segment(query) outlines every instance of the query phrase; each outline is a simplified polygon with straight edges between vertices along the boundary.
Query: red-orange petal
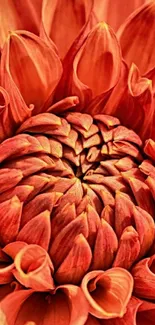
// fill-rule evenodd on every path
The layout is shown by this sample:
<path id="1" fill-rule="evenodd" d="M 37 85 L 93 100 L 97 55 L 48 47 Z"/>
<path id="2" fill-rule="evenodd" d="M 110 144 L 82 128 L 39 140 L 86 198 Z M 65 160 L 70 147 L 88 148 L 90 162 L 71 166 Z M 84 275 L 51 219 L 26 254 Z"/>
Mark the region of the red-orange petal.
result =
<path id="1" fill-rule="evenodd" d="M 145 0 L 129 0 L 131 1 L 127 3 L 127 6 L 122 0 L 118 0 L 114 2 L 113 0 L 103 0 L 105 1 L 99 0 L 95 0 L 94 3 L 94 9 L 95 13 L 100 21 L 105 21 L 116 31 L 128 16 L 135 10 L 144 3 L 147 1 Z"/>
<path id="2" fill-rule="evenodd" d="M 24 1 L 20 0 L 6 0 L 4 3 L 0 3 L 1 20 L 0 25 L 0 48 L 2 48 L 8 35 L 8 32 L 11 31 L 19 29 L 27 30 L 37 34 L 39 33 L 41 16 L 41 10 L 42 0 L 33 1 L 29 0 Z"/>
<path id="3" fill-rule="evenodd" d="M 0 243 L 3 245 L 5 245 L 15 240 L 19 230 L 21 218 L 22 210 L 22 204 L 19 200 L 17 196 L 15 196 L 10 199 L 11 200 L 4 201 L 4 202 L 0 204 L 0 213 L 1 217 L 0 222 Z"/>
<path id="4" fill-rule="evenodd" d="M 56 46 L 57 46 L 60 57 L 63 59 L 82 28 L 85 24 L 87 20 L 91 10 L 93 1 L 80 0 L 77 3 L 73 1 L 69 1 L 67 4 L 60 0 L 53 1 L 49 0 L 44 0 L 42 8 L 42 20 L 45 33 L 46 32 L 47 36 L 51 38 Z M 43 35 L 41 31 L 41 37 Z"/>
<path id="5" fill-rule="evenodd" d="M 18 234 L 16 239 L 19 241 L 21 241 L 25 242 L 29 244 L 36 244 L 42 247 L 46 250 L 48 250 L 48 248 L 50 240 L 51 229 L 50 224 L 50 211 L 46 210 L 36 216 L 26 223 L 26 225 L 22 228 Z"/>
<path id="6" fill-rule="evenodd" d="M 40 112 L 45 109 L 45 105 L 48 99 L 52 97 L 53 92 L 58 83 L 62 73 L 62 68 L 60 60 L 54 50 L 48 47 L 43 40 L 29 32 L 23 31 L 15 31 L 17 32 L 12 32 L 6 42 L 2 52 L 1 65 L 1 83 L 8 92 L 10 96 L 10 106 L 12 119 L 16 123 L 22 122 L 31 115 L 33 109 L 33 114 Z M 13 59 L 16 55 L 16 60 Z"/>
<path id="7" fill-rule="evenodd" d="M 138 67 L 143 75 L 148 72 L 154 67 L 155 63 L 155 51 L 153 46 L 154 42 L 155 22 L 155 5 L 154 1 L 150 1 L 145 4 L 133 13 L 125 22 L 120 28 L 117 33 L 120 41 L 123 56 L 125 60 L 128 63 L 129 67 L 133 61 Z M 141 54 L 145 48 L 144 56 Z"/>
<path id="8" fill-rule="evenodd" d="M 106 23 L 103 22 L 96 25 L 91 31 L 86 39 L 86 40 L 75 57 L 73 65 L 73 73 L 72 92 L 76 93 L 82 101 L 81 105 L 84 104 L 84 100 L 91 100 L 91 94 L 93 98 L 100 95 L 105 93 L 111 89 L 115 86 L 119 78 L 121 67 L 121 58 L 120 49 L 118 43 L 114 34 L 112 30 Z"/>
<path id="9" fill-rule="evenodd" d="M 144 299 L 149 299 L 154 300 L 155 298 L 155 255 L 151 256 L 153 257 L 146 258 L 142 260 L 135 265 L 132 270 L 132 274 L 134 279 L 134 291 L 136 295 L 136 296 L 140 297 Z"/>
<path id="10" fill-rule="evenodd" d="M 85 274 L 88 270 L 90 266 L 92 255 L 90 247 L 87 241 L 83 235 L 79 234 L 75 239 L 73 243 L 72 247 L 68 254 L 58 269 L 55 275 L 55 278 L 58 283 L 71 283 L 76 284 L 80 283 L 81 280 Z"/>

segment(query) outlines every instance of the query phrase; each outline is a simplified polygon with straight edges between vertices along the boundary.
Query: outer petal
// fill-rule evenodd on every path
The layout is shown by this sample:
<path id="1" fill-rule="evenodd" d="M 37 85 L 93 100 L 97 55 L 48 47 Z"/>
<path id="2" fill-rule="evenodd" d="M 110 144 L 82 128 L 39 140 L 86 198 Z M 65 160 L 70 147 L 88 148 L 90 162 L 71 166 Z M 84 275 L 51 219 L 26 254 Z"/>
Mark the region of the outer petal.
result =
<path id="1" fill-rule="evenodd" d="M 141 305 L 140 305 L 138 310 L 137 313 L 137 319 L 136 317 L 137 324 L 135 325 L 152 325 L 154 324 L 155 314 L 155 305 L 154 303 L 150 303 L 146 301 L 141 301 Z"/>
<path id="2" fill-rule="evenodd" d="M 9 111 L 10 99 L 9 95 L 4 88 L 0 87 L 0 142 L 2 141 L 8 136 L 12 135 L 13 131 L 13 127 L 10 115 L 8 113 Z"/>
<path id="3" fill-rule="evenodd" d="M 72 93 L 77 94 L 80 98 L 82 102 L 81 106 L 85 100 L 90 100 L 92 95 L 93 98 L 107 92 L 115 86 L 119 78 L 121 66 L 121 56 L 119 46 L 115 36 L 111 28 L 107 24 L 103 23 L 100 23 L 94 27 L 89 34 L 86 40 L 77 54 L 74 60 L 73 68 L 73 72 Z"/>
<path id="4" fill-rule="evenodd" d="M 117 268 L 112 268 L 105 272 L 101 271 L 93 271 L 87 274 L 84 278 L 82 282 L 82 289 L 88 301 L 90 306 L 89 310 L 91 314 L 99 318 L 109 319 L 110 318 L 121 317 L 125 314 L 127 305 L 131 296 L 132 291 L 133 287 L 133 280 L 131 275 L 125 269 Z"/>
<path id="5" fill-rule="evenodd" d="M 28 30 L 36 34 L 38 34 L 40 25 L 41 15 L 41 10 L 42 0 L 37 0 L 33 1 L 29 0 L 21 1 L 23 0 L 6 0 L 5 2 L 1 2 L 0 5 L 1 18 L 0 25 L 0 47 L 2 47 L 7 37 L 9 31 L 11 30 L 21 29 Z"/>
<path id="6" fill-rule="evenodd" d="M 47 319 L 48 321 L 50 315 L 50 318 L 51 322 L 49 325 L 51 324 L 56 325 L 58 324 L 63 325 L 79 325 L 84 324 L 87 318 L 88 314 L 88 304 L 82 291 L 79 287 L 72 285 L 65 285 L 57 287 L 55 295 L 52 300 L 53 302 L 54 308 L 49 308 L 51 309 L 48 316 L 47 315 Z M 60 292 L 62 296 L 62 292 L 63 294 L 63 301 L 61 298 L 61 302 L 63 302 L 63 306 L 59 301 L 59 296 Z M 60 306 L 66 307 L 64 309 L 66 316 L 62 313 L 62 309 L 60 313 Z M 42 324 L 44 325 L 48 324 L 46 322 Z"/>
<path id="7" fill-rule="evenodd" d="M 28 320 L 32 320 L 37 321 L 39 318 L 41 313 L 39 313 L 39 309 L 44 312 L 44 309 L 39 305 L 40 309 L 39 307 L 36 314 L 34 311 L 34 309 L 39 301 L 40 300 L 43 306 L 43 299 L 39 299 L 40 298 L 40 294 L 38 294 L 38 297 L 31 294 L 35 291 L 31 290 L 20 290 L 16 292 L 16 291 L 6 296 L 2 301 L 0 305 L 0 317 L 5 321 L 3 325 L 20 325 L 25 325 L 25 319 L 27 317 L 31 319 Z M 24 312 L 30 312 L 25 317 Z M 30 317 L 32 317 L 32 308 L 33 310 L 33 318 Z M 37 323 L 37 325 L 40 325 L 40 323 Z M 31 309 L 29 308 L 30 306 L 31 303 Z M 20 324 L 18 321 L 20 319 Z M 19 317 L 22 315 L 22 318 Z M 35 297 L 35 302 L 34 300 Z M 30 305 L 29 303 L 30 300 Z"/>
<path id="8" fill-rule="evenodd" d="M 31 115 L 32 108 L 34 114 L 39 112 L 45 109 L 45 103 L 51 96 L 61 76 L 62 70 L 60 61 L 56 53 L 51 49 L 38 37 L 28 32 L 22 31 L 18 31 L 11 33 L 2 51 L 1 66 L 1 83 L 8 92 L 10 96 L 10 113 L 14 122 L 17 123 L 21 122 Z"/>
<path id="9" fill-rule="evenodd" d="M 83 324 L 87 318 L 88 312 L 88 305 L 84 296 L 80 288 L 70 285 L 66 286 L 58 287 L 56 292 L 52 295 L 48 293 L 37 293 L 32 290 L 21 290 L 17 292 L 10 294 L 2 300 L 0 314 L 1 320 L 3 320 L 3 325 L 28 325 L 32 324 L 41 325 L 79 325 Z"/>
<path id="10" fill-rule="evenodd" d="M 65 2 L 62 0 L 43 0 L 42 13 L 42 20 L 44 29 L 46 33 L 53 41 L 56 45 L 58 49 L 61 58 L 65 58 L 64 57 L 82 28 L 85 24 L 87 20 L 91 10 L 93 1 L 81 0 L 75 2 L 73 0 Z M 41 33 L 42 36 L 42 30 Z"/>
<path id="11" fill-rule="evenodd" d="M 135 64 L 132 64 L 129 70 L 124 63 L 122 69 L 122 73 L 119 82 L 113 90 L 104 108 L 104 114 L 110 114 L 116 116 L 120 119 L 122 124 L 136 131 L 140 135 L 142 139 L 146 139 L 149 135 L 151 131 L 151 127 L 149 127 L 153 125 L 153 119 L 154 109 L 153 102 L 152 81 L 149 79 L 141 77 L 140 72 Z"/>
<path id="12" fill-rule="evenodd" d="M 155 1 L 150 1 L 143 6 L 131 15 L 127 20 L 120 28 L 118 32 L 118 36 L 121 44 L 122 52 L 124 58 L 130 67 L 133 61 L 138 67 L 143 75 L 151 70 L 155 65 L 155 50 L 153 44 L 154 44 L 155 22 Z M 144 55 L 141 54 L 144 53 Z"/>
<path id="13" fill-rule="evenodd" d="M 137 8 L 147 1 L 145 0 L 131 0 L 127 3 L 124 2 L 124 0 L 119 0 L 115 1 L 111 0 L 103 0 L 105 1 L 99 0 L 95 0 L 94 3 L 94 10 L 97 16 L 100 21 L 105 20 L 116 32 L 118 28 L 124 21 L 129 15 L 131 13 Z"/>
<path id="14" fill-rule="evenodd" d="M 125 313 L 124 317 L 120 318 L 116 318 L 111 320 L 101 321 L 101 325 L 136 325 L 151 325 L 153 324 L 142 323 L 137 322 L 137 316 L 139 315 L 138 310 L 139 312 L 139 308 L 143 302 L 138 299 L 132 296 L 128 304 L 126 313 Z"/>

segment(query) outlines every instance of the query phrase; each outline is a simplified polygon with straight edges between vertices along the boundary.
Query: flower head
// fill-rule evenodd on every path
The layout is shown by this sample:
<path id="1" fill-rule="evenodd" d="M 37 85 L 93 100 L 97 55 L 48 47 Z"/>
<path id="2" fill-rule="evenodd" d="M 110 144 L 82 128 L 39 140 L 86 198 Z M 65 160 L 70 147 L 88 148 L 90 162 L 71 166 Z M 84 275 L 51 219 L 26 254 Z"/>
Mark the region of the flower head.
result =
<path id="1" fill-rule="evenodd" d="M 155 225 L 154 221 L 155 205 L 155 142 L 153 125 L 154 121 L 154 56 L 152 44 L 154 30 L 155 3 L 151 2 L 143 6 L 130 16 L 118 32 L 117 38 L 111 27 L 104 22 L 99 22 L 93 3 L 82 0 L 76 4 L 70 0 L 66 6 L 60 1 L 45 0 L 36 2 L 37 10 L 33 10 L 30 1 L 26 1 L 26 10 L 31 13 L 33 23 L 27 26 L 24 15 L 19 17 L 19 11 L 10 0 L 9 15 L 15 19 L 3 25 L 1 39 L 2 49 L 1 53 L 0 122 L 0 266 L 0 318 L 2 325 L 116 325 L 123 324 L 136 325 L 153 324 L 155 312 L 155 266 Z M 129 38 L 135 31 L 132 26 L 142 26 L 130 45 Z M 150 32 L 147 42 L 144 56 L 139 60 L 146 38 L 146 29 Z M 14 30 L 8 33 L 8 25 Z M 68 20 L 68 16 L 72 25 L 71 30 Z M 146 19 L 150 22 L 149 26 L 145 23 Z"/>

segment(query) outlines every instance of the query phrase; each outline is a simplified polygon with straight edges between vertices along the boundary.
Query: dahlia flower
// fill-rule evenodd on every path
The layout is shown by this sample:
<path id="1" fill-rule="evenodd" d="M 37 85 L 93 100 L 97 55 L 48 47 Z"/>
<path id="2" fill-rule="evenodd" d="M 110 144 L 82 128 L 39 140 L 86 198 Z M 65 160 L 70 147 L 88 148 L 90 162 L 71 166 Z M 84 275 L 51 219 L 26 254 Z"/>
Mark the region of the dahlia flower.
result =
<path id="1" fill-rule="evenodd" d="M 0 71 L 0 216 L 0 325 L 153 325 L 155 317 L 155 130 L 155 95 L 154 91 L 155 71 L 155 2 L 151 1 L 143 4 L 125 20 L 116 33 L 106 21 L 100 21 L 102 1 L 65 1 L 39 0 L 35 1 L 25 0 L 1 0 L 0 44 L 1 48 Z"/>

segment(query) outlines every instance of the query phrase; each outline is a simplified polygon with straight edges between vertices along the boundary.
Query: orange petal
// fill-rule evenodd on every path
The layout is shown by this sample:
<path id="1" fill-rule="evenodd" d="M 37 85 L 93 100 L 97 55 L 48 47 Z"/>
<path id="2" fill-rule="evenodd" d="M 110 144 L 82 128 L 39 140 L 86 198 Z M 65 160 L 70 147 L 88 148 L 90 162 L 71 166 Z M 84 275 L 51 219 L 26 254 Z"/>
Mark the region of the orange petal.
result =
<path id="1" fill-rule="evenodd" d="M 17 319 L 18 314 L 23 303 L 32 295 L 33 291 L 34 290 L 18 290 L 20 291 L 15 291 L 12 293 L 6 296 L 2 301 L 0 305 L 1 309 L 0 310 L 0 316 L 3 321 L 3 323 L 1 324 L 14 325 Z M 21 325 L 24 325 L 24 323 L 22 324 L 21 322 Z M 14 308 L 11 307 L 14 306 Z"/>
<path id="2" fill-rule="evenodd" d="M 130 14 L 131 13 L 145 2 L 145 0 L 131 0 L 126 5 L 123 0 L 118 0 L 114 2 L 113 0 L 103 0 L 105 1 L 99 0 L 95 0 L 94 3 L 94 10 L 97 16 L 100 21 L 105 20 L 116 32 L 118 28 Z"/>
<path id="3" fill-rule="evenodd" d="M 109 98 L 104 107 L 104 113 L 109 114 L 116 116 L 121 120 L 122 124 L 135 131 L 139 134 L 142 139 L 147 139 L 151 131 L 150 124 L 152 127 L 153 121 L 153 117 L 154 111 L 153 104 L 152 81 L 149 79 L 141 77 L 140 73 L 136 65 L 132 64 L 129 70 L 123 62 L 121 76 L 119 81 L 113 90 Z M 128 117 L 126 119 L 126 111 Z"/>
<path id="4" fill-rule="evenodd" d="M 78 217 L 63 228 L 54 239 L 51 245 L 50 250 L 50 255 L 56 268 L 60 266 L 60 265 L 71 249 L 74 241 L 77 236 L 77 235 L 82 234 L 86 239 L 88 236 L 88 228 L 87 217 L 86 213 L 82 213 L 82 214 L 78 216 Z"/>
<path id="5" fill-rule="evenodd" d="M 29 244 L 36 244 L 42 247 L 46 250 L 48 250 L 48 245 L 49 247 L 51 229 L 50 224 L 50 211 L 46 210 L 45 211 L 41 213 L 32 219 L 28 222 L 26 224 L 20 231 L 17 236 L 17 240 L 25 242 Z"/>
<path id="6" fill-rule="evenodd" d="M 62 209 L 58 209 L 60 210 L 54 214 L 56 215 L 52 215 L 51 224 L 51 238 L 54 239 L 59 232 L 68 224 L 76 218 L 76 210 L 74 202 L 73 204 L 67 203 Z"/>
<path id="7" fill-rule="evenodd" d="M 94 317 L 91 315 L 89 315 L 87 320 L 85 324 L 86 325 L 100 325 L 100 324 L 99 320 Z"/>
<path id="8" fill-rule="evenodd" d="M 14 268 L 14 263 L 13 263 L 10 265 L 9 266 L 1 263 L 0 266 L 0 284 L 2 285 L 8 283 L 10 283 L 13 279 L 13 272 L 12 272 Z"/>
<path id="9" fill-rule="evenodd" d="M 110 27 L 104 23 L 100 23 L 94 27 L 88 35 L 86 40 L 77 54 L 74 60 L 73 70 L 74 68 L 72 90 L 75 94 L 77 88 L 77 94 L 83 102 L 83 96 L 86 96 L 85 100 L 91 99 L 91 93 L 93 98 L 102 94 L 103 94 L 113 88 L 116 84 L 118 80 L 120 74 L 121 64 L 121 58 L 120 49 L 118 43 L 114 34 Z M 89 70 L 91 65 L 91 71 Z"/>
<path id="10" fill-rule="evenodd" d="M 0 87 L 0 141 L 2 141 L 6 138 L 12 135 L 13 133 L 13 126 L 12 120 L 9 114 L 8 114 L 10 106 L 10 98 L 8 93 L 4 88 Z"/>
<path id="11" fill-rule="evenodd" d="M 155 4 L 153 0 L 143 6 L 132 14 L 120 28 L 118 31 L 118 35 L 122 49 L 122 53 L 124 58 L 130 67 L 133 61 L 138 67 L 143 75 L 149 71 L 154 68 L 155 62 L 155 54 L 153 45 L 154 43 L 155 21 Z M 145 50 L 145 55 L 142 55 L 144 48 Z"/>
<path id="12" fill-rule="evenodd" d="M 27 222 L 31 220 L 38 215 L 46 210 L 47 210 L 51 213 L 52 210 L 61 195 L 61 193 L 53 192 L 55 193 L 43 193 L 36 196 L 35 197 L 35 198 L 25 205 L 23 209 L 22 216 L 21 224 L 22 226 L 26 224 Z"/>
<path id="13" fill-rule="evenodd" d="M 17 196 L 15 196 L 11 198 L 11 199 L 0 204 L 0 212 L 1 216 L 0 223 L 0 241 L 2 245 L 5 245 L 15 240 L 19 230 L 21 217 L 22 211 L 22 204 L 19 200 Z"/>
<path id="14" fill-rule="evenodd" d="M 88 314 L 88 304 L 81 289 L 79 287 L 72 285 L 60 285 L 62 286 L 58 286 L 55 292 L 55 295 L 51 295 L 49 299 L 49 304 L 48 308 L 47 313 L 44 320 L 43 325 L 51 325 L 49 324 L 58 325 L 56 324 L 63 325 L 78 325 L 85 324 Z M 60 309 L 60 305 L 61 307 L 61 312 Z"/>
<path id="15" fill-rule="evenodd" d="M 82 289 L 89 304 L 89 312 L 98 318 L 108 319 L 110 318 L 121 317 L 125 314 L 127 305 L 131 296 L 133 288 L 133 279 L 129 272 L 124 269 L 120 268 L 113 268 L 104 272 L 102 271 L 93 271 L 87 274 L 84 278 L 82 282 Z"/>
<path id="16" fill-rule="evenodd" d="M 142 324 L 149 325 L 153 325 L 153 324 L 155 317 L 155 304 L 153 303 L 152 303 L 145 301 L 141 301 L 141 305 L 139 307 L 137 314 L 137 325 L 144 325 Z"/>
<path id="17" fill-rule="evenodd" d="M 133 216 L 136 230 L 139 235 L 140 245 L 141 245 L 140 254 L 139 258 L 140 257 L 144 256 L 146 253 L 151 247 L 153 243 L 155 235 L 155 226 L 154 221 L 151 215 L 144 210 L 139 207 L 134 207 L 133 210 Z"/>
<path id="18" fill-rule="evenodd" d="M 73 1 L 68 1 L 67 5 L 61 0 L 55 0 L 54 3 L 50 0 L 44 0 L 42 8 L 42 20 L 44 29 L 46 33 L 53 41 L 56 45 L 58 49 L 60 57 L 63 59 L 82 28 L 85 24 L 92 8 L 92 1 L 80 0 L 77 4 Z M 69 27 L 72 26 L 72 28 Z"/>
<path id="19" fill-rule="evenodd" d="M 128 304 L 126 313 L 125 314 L 122 318 L 117 317 L 117 318 L 111 320 L 101 321 L 101 324 L 104 325 L 141 325 L 154 325 L 151 323 L 144 323 L 140 316 L 141 316 L 139 312 L 140 306 L 142 305 L 142 301 L 138 299 L 133 296 L 132 296 Z M 140 320 L 141 318 L 141 322 Z"/>
<path id="20" fill-rule="evenodd" d="M 152 139 L 148 139 L 145 143 L 144 151 L 147 155 L 147 156 L 151 157 L 154 162 L 155 160 L 155 143 Z"/>
<path id="21" fill-rule="evenodd" d="M 118 246 L 118 241 L 115 233 L 111 226 L 103 219 L 101 219 L 101 224 L 99 228 L 96 237 L 96 239 L 93 254 L 93 259 L 91 267 L 92 270 L 100 269 L 104 270 L 108 269 L 111 265 L 113 261 L 115 253 L 116 253 Z"/>
<path id="22" fill-rule="evenodd" d="M 31 288 L 37 291 L 45 291 L 47 290 L 54 289 L 54 285 L 53 280 L 51 274 L 54 270 L 53 265 L 46 251 L 41 247 L 37 245 L 27 245 L 18 252 L 15 258 L 14 262 L 15 266 L 15 270 L 13 272 L 14 275 L 17 280 L 23 285 L 28 288 Z"/>
<path id="23" fill-rule="evenodd" d="M 8 32 L 14 30 L 21 29 L 30 31 L 36 34 L 40 33 L 39 32 L 41 16 L 41 10 L 42 0 L 39 0 L 32 2 L 29 0 L 24 1 L 20 0 L 6 0 L 3 4 L 3 6 L 1 2 L 0 7 L 1 16 L 0 31 L 0 47 L 2 47 L 8 35 Z"/>
<path id="24" fill-rule="evenodd" d="M 55 275 L 55 278 L 58 283 L 71 283 L 76 284 L 80 283 L 81 280 L 89 268 L 91 262 L 92 256 L 91 250 L 89 245 L 87 241 L 83 235 L 79 234 L 75 239 L 73 243 L 72 247 L 68 254 L 58 269 Z"/>
<path id="25" fill-rule="evenodd" d="M 154 217 L 154 211 L 155 207 L 154 205 L 154 201 L 152 197 L 151 192 L 148 186 L 142 181 L 133 177 L 128 176 L 130 177 L 128 178 L 126 178 L 130 186 L 138 206 L 145 210 L 153 217 Z M 144 199 L 145 196 L 145 201 Z"/>
<path id="26" fill-rule="evenodd" d="M 130 227 L 125 228 L 120 239 L 119 244 L 118 250 L 113 264 L 114 267 L 122 267 L 126 269 L 129 269 L 136 260 L 139 255 L 140 251 L 140 243 L 138 234 L 132 226 L 128 226 Z M 125 253 L 128 252 L 127 254 Z"/>
<path id="27" fill-rule="evenodd" d="M 61 77 L 62 69 L 60 61 L 56 53 L 45 44 L 40 38 L 29 32 L 22 31 L 11 32 L 2 52 L 2 80 L 2 84 L 8 92 L 10 96 L 10 102 L 12 117 L 16 123 L 22 122 L 30 115 L 33 108 L 33 113 L 37 113 L 42 111 L 46 102 L 51 96 Z M 16 55 L 17 60 L 13 60 Z M 53 73 L 50 73 L 51 69 Z"/>
<path id="28" fill-rule="evenodd" d="M 13 188 L 20 182 L 23 177 L 23 175 L 20 169 L 13 169 L 5 168 L 1 168 L 0 173 L 0 193 L 2 193 L 8 190 Z"/>

